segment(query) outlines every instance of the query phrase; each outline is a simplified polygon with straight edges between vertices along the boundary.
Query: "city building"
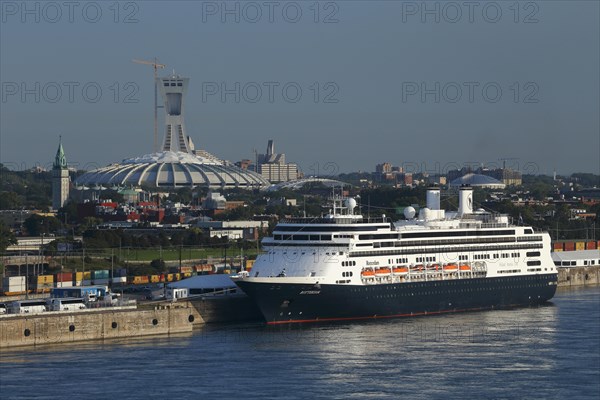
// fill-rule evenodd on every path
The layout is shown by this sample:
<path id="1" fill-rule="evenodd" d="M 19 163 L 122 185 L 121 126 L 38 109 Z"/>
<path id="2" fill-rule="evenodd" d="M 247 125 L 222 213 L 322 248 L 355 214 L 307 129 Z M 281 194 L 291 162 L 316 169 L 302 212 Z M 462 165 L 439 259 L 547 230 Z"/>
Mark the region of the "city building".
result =
<path id="1" fill-rule="evenodd" d="M 497 169 L 481 169 L 480 173 L 484 175 L 489 176 L 498 180 L 506 185 L 513 185 L 518 186 L 522 184 L 522 175 L 520 172 L 505 168 L 499 168 Z"/>
<path id="2" fill-rule="evenodd" d="M 217 192 L 209 192 L 207 196 L 204 200 L 201 207 L 205 210 L 205 214 L 210 217 L 214 217 L 214 216 L 239 207 L 244 207 L 245 203 L 242 201 L 235 201 L 227 200 L 224 196 Z"/>
<path id="3" fill-rule="evenodd" d="M 376 165 L 376 173 L 383 174 L 391 173 L 393 168 L 392 164 L 388 162 L 384 162 L 384 163 Z M 399 169 L 398 172 L 400 172 Z"/>
<path id="4" fill-rule="evenodd" d="M 69 184 L 70 186 L 69 172 L 61 138 L 59 138 L 59 144 L 53 165 L 52 174 L 52 209 L 57 210 L 63 207 L 66 203 L 69 197 Z"/>
<path id="5" fill-rule="evenodd" d="M 260 232 L 266 233 L 268 229 L 268 221 L 256 221 L 239 220 L 235 221 L 199 221 L 194 225 L 209 232 L 210 238 L 215 236 L 220 237 L 227 236 L 231 239 L 235 239 L 258 240 Z"/>
<path id="6" fill-rule="evenodd" d="M 216 188 L 244 188 L 251 189 L 265 187 L 270 183 L 256 172 L 238 167 L 213 155 L 205 150 L 197 150 L 191 138 L 187 133 L 184 119 L 184 99 L 190 79 L 174 75 L 166 77 L 157 78 L 156 84 L 160 86 L 160 92 L 164 100 L 165 120 L 165 131 L 161 151 L 154 153 L 128 159 L 86 173 L 76 179 L 76 184 L 81 188 L 103 186 L 114 187 L 125 186 L 159 188 L 201 187 Z"/>
<path id="7" fill-rule="evenodd" d="M 259 154 L 257 158 L 258 172 L 265 179 L 272 183 L 277 183 L 291 181 L 295 180 L 299 178 L 298 166 L 294 163 L 285 163 L 285 153 L 275 153 L 274 148 L 274 141 L 269 139 L 266 154 Z"/>

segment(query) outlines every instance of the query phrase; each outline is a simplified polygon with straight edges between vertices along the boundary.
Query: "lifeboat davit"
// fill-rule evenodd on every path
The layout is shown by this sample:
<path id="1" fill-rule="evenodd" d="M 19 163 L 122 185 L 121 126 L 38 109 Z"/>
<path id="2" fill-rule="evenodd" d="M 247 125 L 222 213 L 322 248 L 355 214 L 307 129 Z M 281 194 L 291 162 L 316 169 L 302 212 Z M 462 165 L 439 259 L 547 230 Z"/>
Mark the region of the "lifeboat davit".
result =
<path id="1" fill-rule="evenodd" d="M 363 277 L 373 277 L 375 276 L 375 272 L 372 269 L 362 270 L 361 275 Z"/>
<path id="2" fill-rule="evenodd" d="M 391 273 L 391 269 L 388 267 L 383 267 L 375 269 L 375 276 L 381 277 L 384 276 L 389 276 Z"/>
<path id="3" fill-rule="evenodd" d="M 443 267 L 444 271 L 451 272 L 457 271 L 459 269 L 457 265 L 455 264 L 449 264 Z"/>
<path id="4" fill-rule="evenodd" d="M 396 275 L 404 275 L 408 274 L 409 271 L 407 267 L 396 267 L 392 269 L 393 274 Z"/>

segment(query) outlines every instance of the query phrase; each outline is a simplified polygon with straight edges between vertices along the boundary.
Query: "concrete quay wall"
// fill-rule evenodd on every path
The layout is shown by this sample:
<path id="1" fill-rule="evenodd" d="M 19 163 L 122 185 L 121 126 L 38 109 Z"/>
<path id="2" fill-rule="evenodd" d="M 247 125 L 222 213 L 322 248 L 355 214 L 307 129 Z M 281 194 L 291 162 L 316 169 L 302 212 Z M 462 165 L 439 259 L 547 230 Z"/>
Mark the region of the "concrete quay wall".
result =
<path id="1" fill-rule="evenodd" d="M 174 304 L 155 305 L 134 309 L 110 309 L 81 312 L 52 312 L 29 315 L 7 315 L 0 318 L 0 348 L 76 342 L 82 341 L 170 334 L 191 332 L 194 325 L 205 323 L 197 310 L 186 301 Z"/>
<path id="2" fill-rule="evenodd" d="M 558 268 L 558 286 L 561 287 L 588 286 L 600 285 L 600 266 L 596 265 L 597 266 L 565 268 Z"/>

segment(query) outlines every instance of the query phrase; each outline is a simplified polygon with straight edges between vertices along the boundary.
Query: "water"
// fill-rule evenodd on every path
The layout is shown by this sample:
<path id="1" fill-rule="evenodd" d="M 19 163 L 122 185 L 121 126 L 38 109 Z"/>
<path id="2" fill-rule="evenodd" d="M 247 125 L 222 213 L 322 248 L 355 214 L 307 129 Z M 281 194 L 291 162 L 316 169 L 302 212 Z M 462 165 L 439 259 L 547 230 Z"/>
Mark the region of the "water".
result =
<path id="1" fill-rule="evenodd" d="M 205 398 L 337 398 L 484 399 L 600 399 L 600 287 L 583 289 L 559 291 L 551 304 L 543 307 L 367 322 L 300 326 L 268 327 L 261 324 L 210 326 L 183 336 L 41 347 L 2 352 L 0 356 L 0 399 L 49 399 L 78 398 L 92 399 Z"/>

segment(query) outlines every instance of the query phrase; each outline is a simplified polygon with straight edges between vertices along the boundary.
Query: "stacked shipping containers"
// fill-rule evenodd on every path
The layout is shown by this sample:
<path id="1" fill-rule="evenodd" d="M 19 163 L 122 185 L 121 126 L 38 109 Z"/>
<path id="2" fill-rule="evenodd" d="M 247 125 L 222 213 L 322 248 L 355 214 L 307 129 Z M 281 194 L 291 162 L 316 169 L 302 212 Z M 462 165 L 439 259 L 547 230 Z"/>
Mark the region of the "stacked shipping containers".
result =
<path id="1" fill-rule="evenodd" d="M 62 287 L 72 287 L 73 285 L 73 273 L 57 273 L 54 275 L 55 287 L 59 288 Z"/>
<path id="2" fill-rule="evenodd" d="M 600 249 L 600 240 L 598 241 L 563 241 L 553 242 L 552 247 L 554 252 L 564 251 L 587 250 L 593 250 Z"/>
<path id="3" fill-rule="evenodd" d="M 108 285 L 109 281 L 109 270 L 94 270 L 96 271 L 91 271 L 91 276 L 92 284 L 95 285 Z"/>
<path id="4" fill-rule="evenodd" d="M 3 280 L 3 289 L 4 293 L 8 295 L 13 294 L 17 294 L 24 293 L 27 289 L 27 284 L 25 276 L 16 276 L 12 277 L 5 277 Z"/>
<path id="5" fill-rule="evenodd" d="M 54 275 L 39 275 L 35 276 L 29 276 L 29 290 L 35 293 L 42 293 L 49 292 L 54 286 Z"/>

